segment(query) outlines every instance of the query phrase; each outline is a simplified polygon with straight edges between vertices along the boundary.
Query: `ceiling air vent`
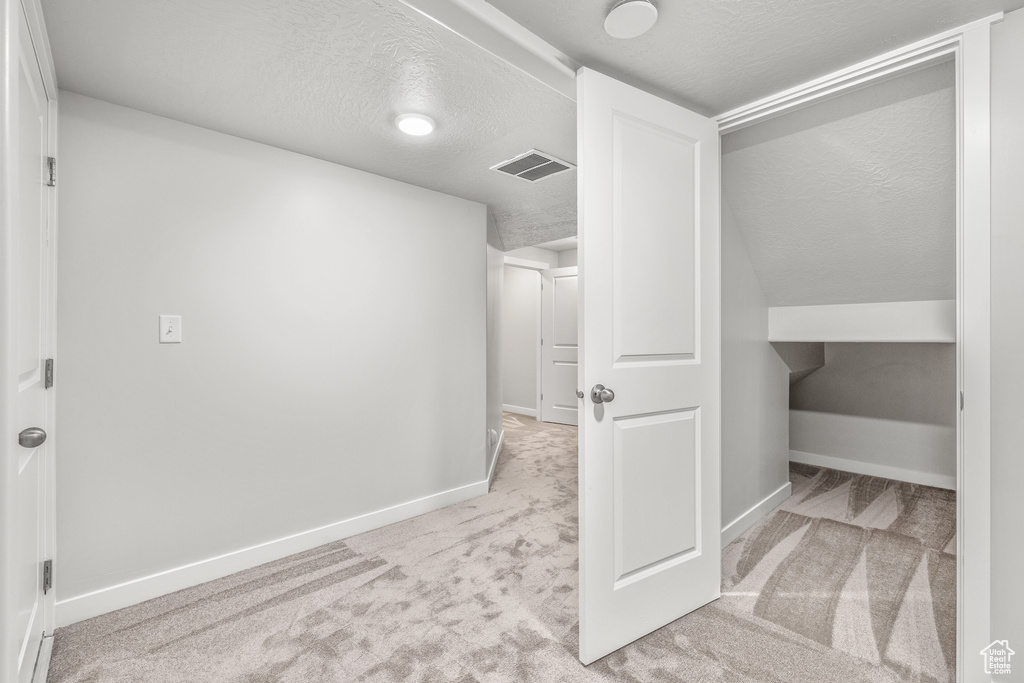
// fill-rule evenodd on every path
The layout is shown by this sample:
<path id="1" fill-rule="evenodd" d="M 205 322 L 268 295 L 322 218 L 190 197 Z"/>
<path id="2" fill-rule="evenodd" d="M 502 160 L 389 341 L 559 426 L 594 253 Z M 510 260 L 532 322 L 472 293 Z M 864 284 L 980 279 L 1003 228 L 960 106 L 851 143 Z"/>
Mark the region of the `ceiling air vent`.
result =
<path id="1" fill-rule="evenodd" d="M 531 183 L 574 169 L 575 165 L 534 149 L 491 167 L 491 169 Z"/>

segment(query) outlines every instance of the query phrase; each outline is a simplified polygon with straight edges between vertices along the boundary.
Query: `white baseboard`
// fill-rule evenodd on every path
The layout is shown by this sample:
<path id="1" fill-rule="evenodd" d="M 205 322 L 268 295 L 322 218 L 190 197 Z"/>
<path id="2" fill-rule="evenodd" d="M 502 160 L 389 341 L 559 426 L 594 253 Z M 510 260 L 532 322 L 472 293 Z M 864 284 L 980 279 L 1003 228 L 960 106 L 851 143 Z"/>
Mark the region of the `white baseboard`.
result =
<path id="1" fill-rule="evenodd" d="M 864 475 L 880 477 L 911 483 L 925 485 L 945 489 L 956 490 L 956 476 L 924 472 L 891 466 L 877 464 L 848 459 L 790 450 L 789 459 L 793 462 Z"/>
<path id="2" fill-rule="evenodd" d="M 488 492 L 489 480 L 480 481 L 390 507 L 243 549 L 167 570 L 88 593 L 64 599 L 58 599 L 55 610 L 56 624 L 61 627 L 222 577 L 325 544 L 424 514 L 457 503 L 484 495 Z"/>
<path id="3" fill-rule="evenodd" d="M 722 544 L 723 548 L 743 534 L 791 496 L 792 488 L 792 483 L 788 481 L 771 494 L 739 516 L 739 517 L 722 529 Z"/>
<path id="4" fill-rule="evenodd" d="M 487 476 L 487 482 L 488 490 L 489 492 L 496 470 L 496 465 L 503 446 L 504 430 L 502 429 L 500 433 L 491 458 Z"/>
<path id="5" fill-rule="evenodd" d="M 502 411 L 507 412 L 514 413 L 536 418 L 538 417 L 538 413 L 537 409 L 533 409 L 506 404 L 503 404 Z"/>

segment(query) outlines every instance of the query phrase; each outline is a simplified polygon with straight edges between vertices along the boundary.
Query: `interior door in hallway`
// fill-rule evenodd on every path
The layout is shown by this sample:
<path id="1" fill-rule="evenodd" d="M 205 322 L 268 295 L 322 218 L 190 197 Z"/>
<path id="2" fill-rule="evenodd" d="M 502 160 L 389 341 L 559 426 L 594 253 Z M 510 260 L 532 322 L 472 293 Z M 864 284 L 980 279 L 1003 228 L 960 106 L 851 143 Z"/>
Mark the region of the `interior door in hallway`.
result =
<path id="1" fill-rule="evenodd" d="M 588 69 L 578 72 L 579 243 L 581 359 L 580 470 L 580 659 L 585 665 L 719 597 L 721 572 L 720 499 L 720 379 L 719 134 L 714 121 Z"/>
<path id="2" fill-rule="evenodd" d="M 547 269 L 542 272 L 542 363 L 541 378 L 542 384 L 540 417 L 541 421 L 578 425 L 579 401 L 576 394 L 578 383 L 578 267 L 568 267 Z"/>
<path id="3" fill-rule="evenodd" d="M 11 124 L 10 154 L 3 162 L 8 170 L 4 224 L 6 252 L 2 327 L 7 330 L 3 356 L 6 399 L 11 410 L 3 417 L 11 430 L 0 477 L 5 501 L 0 515 L 0 537 L 5 543 L 1 604 L 8 608 L 2 616 L 7 621 L 0 679 L 29 683 L 52 607 L 52 593 L 45 597 L 42 582 L 48 520 L 47 476 L 52 416 L 46 394 L 46 364 L 52 308 L 51 289 L 52 246 L 49 233 L 48 158 L 50 127 L 50 105 L 30 29 L 21 4 L 15 2 L 18 22 L 10 72 L 15 83 L 5 104 L 5 116 Z"/>

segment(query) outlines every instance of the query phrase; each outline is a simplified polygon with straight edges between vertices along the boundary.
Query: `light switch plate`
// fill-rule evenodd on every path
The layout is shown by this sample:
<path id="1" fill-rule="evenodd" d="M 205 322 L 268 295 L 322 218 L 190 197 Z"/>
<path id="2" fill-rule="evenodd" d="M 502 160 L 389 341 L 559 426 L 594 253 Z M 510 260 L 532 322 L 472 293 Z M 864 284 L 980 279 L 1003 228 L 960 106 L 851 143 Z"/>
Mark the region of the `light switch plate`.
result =
<path id="1" fill-rule="evenodd" d="M 181 326 L 181 315 L 159 315 L 159 343 L 181 343 L 182 339 Z"/>

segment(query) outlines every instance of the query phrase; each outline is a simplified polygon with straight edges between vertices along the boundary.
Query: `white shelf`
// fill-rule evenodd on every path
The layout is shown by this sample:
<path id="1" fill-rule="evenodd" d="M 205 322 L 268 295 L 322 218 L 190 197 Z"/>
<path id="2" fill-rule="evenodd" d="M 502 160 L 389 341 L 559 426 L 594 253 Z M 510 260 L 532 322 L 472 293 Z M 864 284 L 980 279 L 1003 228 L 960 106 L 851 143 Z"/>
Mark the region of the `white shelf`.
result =
<path id="1" fill-rule="evenodd" d="M 923 301 L 833 305 L 769 307 L 769 341 L 790 342 L 903 342 L 956 343 L 956 304 L 955 300 Z"/>

